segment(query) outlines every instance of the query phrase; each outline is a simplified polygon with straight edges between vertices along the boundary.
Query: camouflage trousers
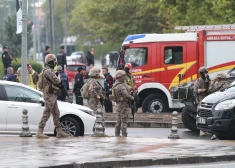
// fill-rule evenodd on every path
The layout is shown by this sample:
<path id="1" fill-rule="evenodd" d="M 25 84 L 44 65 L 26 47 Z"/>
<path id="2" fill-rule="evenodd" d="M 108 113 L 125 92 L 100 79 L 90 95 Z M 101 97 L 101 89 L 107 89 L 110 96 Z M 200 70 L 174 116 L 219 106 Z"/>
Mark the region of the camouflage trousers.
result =
<path id="1" fill-rule="evenodd" d="M 101 115 L 102 117 L 102 125 L 104 128 L 104 119 L 102 110 L 102 106 L 99 100 L 95 98 L 89 98 L 88 100 L 88 104 L 89 108 L 93 110 L 96 116 L 97 115 Z"/>
<path id="2" fill-rule="evenodd" d="M 120 130 L 122 131 L 122 135 L 127 135 L 128 118 L 129 112 L 130 114 L 130 109 L 129 104 L 128 104 L 124 102 L 120 103 L 116 103 L 116 110 L 118 114 L 118 118 L 115 128 L 115 135 L 118 136 L 120 135 Z"/>
<path id="3" fill-rule="evenodd" d="M 46 123 L 47 122 L 51 115 L 52 114 L 55 127 L 56 128 L 57 128 L 61 127 L 60 122 L 60 113 L 58 108 L 57 99 L 57 94 L 46 94 L 45 92 L 44 96 L 45 104 L 45 108 L 43 114 L 43 115 L 39 124 L 39 127 L 44 128 Z"/>

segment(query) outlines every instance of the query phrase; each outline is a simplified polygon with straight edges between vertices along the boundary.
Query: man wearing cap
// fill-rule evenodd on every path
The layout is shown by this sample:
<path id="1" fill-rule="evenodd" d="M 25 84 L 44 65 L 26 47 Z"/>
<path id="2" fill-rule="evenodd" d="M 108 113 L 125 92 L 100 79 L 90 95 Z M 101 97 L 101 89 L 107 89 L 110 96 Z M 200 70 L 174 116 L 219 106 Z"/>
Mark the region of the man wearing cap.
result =
<path id="1" fill-rule="evenodd" d="M 67 75 L 65 74 L 62 68 L 63 67 L 59 65 L 57 68 L 57 72 L 59 73 L 60 77 L 60 79 L 62 83 L 64 86 L 65 90 L 69 90 L 69 86 L 68 79 Z M 58 94 L 57 100 L 59 100 L 65 102 L 66 97 L 65 93 L 61 92 Z"/>
<path id="2" fill-rule="evenodd" d="M 50 54 L 50 47 L 49 46 L 45 46 L 45 52 L 43 54 L 43 65 L 46 66 L 45 63 L 45 59 L 46 55 Z"/>
<path id="3" fill-rule="evenodd" d="M 76 99 L 76 104 L 83 105 L 83 99 L 81 95 L 81 91 L 80 91 L 82 87 L 84 84 L 84 78 L 85 72 L 85 68 L 81 67 L 80 66 L 77 70 L 78 72 L 75 76 L 74 80 L 75 82 L 73 90 L 74 95 L 75 93 Z"/>
<path id="4" fill-rule="evenodd" d="M 5 76 L 7 73 L 7 68 L 11 66 L 11 63 L 13 59 L 13 57 L 8 53 L 9 49 L 6 45 L 5 47 L 4 45 L 3 50 L 4 51 L 2 55 L 2 61 L 4 66 L 4 70 Z"/>
<path id="5" fill-rule="evenodd" d="M 65 64 L 67 68 L 66 52 L 65 54 L 64 50 L 64 46 L 61 46 L 60 48 L 60 52 L 58 53 L 56 57 L 57 57 L 57 64 L 61 66 L 62 68 L 63 71 L 64 69 Z"/>

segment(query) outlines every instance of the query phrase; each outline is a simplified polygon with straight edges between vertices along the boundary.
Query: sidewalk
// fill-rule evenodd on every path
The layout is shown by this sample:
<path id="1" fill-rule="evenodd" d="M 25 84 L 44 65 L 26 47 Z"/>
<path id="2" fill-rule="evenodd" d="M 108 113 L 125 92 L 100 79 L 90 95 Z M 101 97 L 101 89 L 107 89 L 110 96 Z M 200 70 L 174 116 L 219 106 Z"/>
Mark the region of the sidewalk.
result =
<path id="1" fill-rule="evenodd" d="M 0 145 L 1 149 L 0 156 L 0 162 L 1 168 L 12 167 L 32 168 L 41 167 L 47 168 L 51 167 L 62 168 L 96 168 L 140 166 L 158 165 L 167 164 L 198 163 L 220 161 L 230 161 L 235 159 L 234 141 L 223 141 L 215 140 L 217 141 L 199 140 L 185 140 L 181 139 L 177 140 L 149 138 L 133 138 L 129 137 L 125 138 L 107 137 L 99 138 L 91 137 L 83 137 L 62 139 L 58 139 L 51 137 L 45 140 L 38 140 L 34 137 L 29 138 L 11 137 L 0 137 Z"/>

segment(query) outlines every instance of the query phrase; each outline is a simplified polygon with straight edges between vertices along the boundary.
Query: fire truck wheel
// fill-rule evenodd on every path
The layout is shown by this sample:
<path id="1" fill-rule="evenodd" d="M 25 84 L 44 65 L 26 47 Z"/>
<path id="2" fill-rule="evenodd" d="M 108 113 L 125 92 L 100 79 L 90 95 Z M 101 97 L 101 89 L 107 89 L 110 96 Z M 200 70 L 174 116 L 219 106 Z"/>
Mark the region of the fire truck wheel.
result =
<path id="1" fill-rule="evenodd" d="M 168 109 L 168 105 L 167 100 L 164 95 L 160 94 L 152 94 L 148 96 L 147 96 L 143 102 L 142 105 L 142 109 L 144 113 L 148 113 L 146 112 L 153 113 L 159 113 L 166 112 Z"/>
<path id="2" fill-rule="evenodd" d="M 182 114 L 181 114 L 183 125 L 184 123 L 185 128 L 186 128 L 194 132 L 198 132 L 199 131 L 196 125 L 196 120 L 191 116 L 190 115 L 188 111 L 187 113 L 187 109 L 185 106 L 182 110 Z"/>

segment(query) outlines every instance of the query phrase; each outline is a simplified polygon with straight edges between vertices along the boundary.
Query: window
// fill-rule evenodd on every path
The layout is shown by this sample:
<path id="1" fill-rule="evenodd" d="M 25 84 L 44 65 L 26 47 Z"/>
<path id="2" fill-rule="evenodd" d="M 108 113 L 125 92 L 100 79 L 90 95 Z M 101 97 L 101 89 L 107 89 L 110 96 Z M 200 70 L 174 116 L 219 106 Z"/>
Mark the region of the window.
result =
<path id="1" fill-rule="evenodd" d="M 40 99 L 40 94 L 37 93 L 28 89 L 22 87 L 9 85 L 5 85 L 6 94 L 7 94 L 8 101 L 27 102 L 32 103 L 39 103 Z"/>
<path id="2" fill-rule="evenodd" d="M 131 63 L 133 67 L 143 66 L 143 65 L 147 64 L 147 48 L 128 48 L 130 49 L 126 49 L 124 59 L 125 57 L 125 63 Z"/>
<path id="3" fill-rule="evenodd" d="M 182 64 L 183 62 L 183 47 L 179 46 L 175 46 L 173 47 L 165 47 L 164 50 L 164 60 L 165 64 Z"/>

